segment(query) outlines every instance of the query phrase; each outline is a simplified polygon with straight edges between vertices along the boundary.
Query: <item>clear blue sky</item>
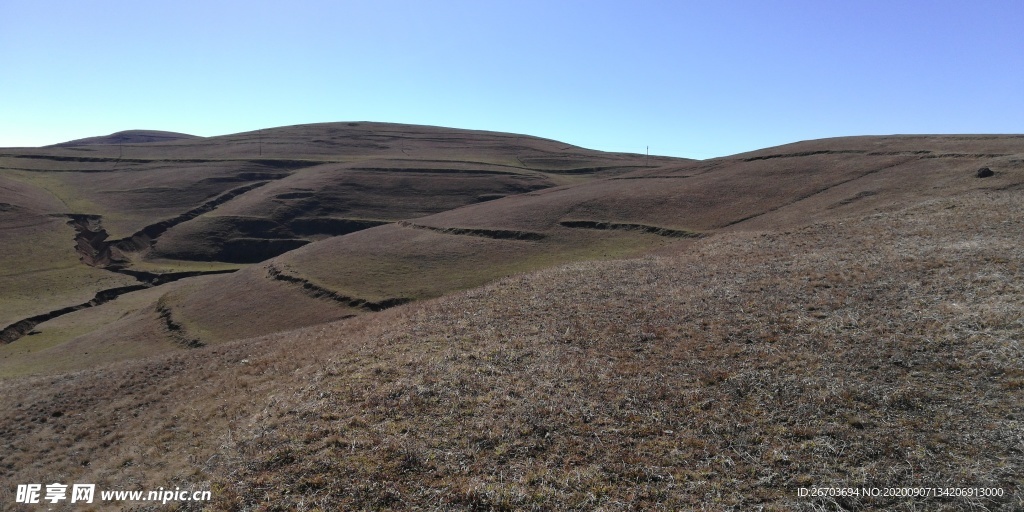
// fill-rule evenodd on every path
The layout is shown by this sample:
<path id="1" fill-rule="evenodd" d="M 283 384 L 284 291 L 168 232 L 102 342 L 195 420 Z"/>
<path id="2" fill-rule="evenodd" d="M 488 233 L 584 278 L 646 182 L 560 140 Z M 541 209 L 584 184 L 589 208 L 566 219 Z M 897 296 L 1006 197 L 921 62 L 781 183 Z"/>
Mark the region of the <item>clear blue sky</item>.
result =
<path id="1" fill-rule="evenodd" d="M 101 1 L 0 0 L 0 147 L 40 145 L 127 129 L 159 129 L 208 136 L 300 123 L 360 120 L 423 124 L 514 132 L 552 138 L 594 149 L 635 152 L 705 158 L 801 140 L 844 135 L 907 133 L 1024 133 L 1024 1 L 671 1 L 667 2 L 537 1 L 216 1 L 166 0 Z"/>

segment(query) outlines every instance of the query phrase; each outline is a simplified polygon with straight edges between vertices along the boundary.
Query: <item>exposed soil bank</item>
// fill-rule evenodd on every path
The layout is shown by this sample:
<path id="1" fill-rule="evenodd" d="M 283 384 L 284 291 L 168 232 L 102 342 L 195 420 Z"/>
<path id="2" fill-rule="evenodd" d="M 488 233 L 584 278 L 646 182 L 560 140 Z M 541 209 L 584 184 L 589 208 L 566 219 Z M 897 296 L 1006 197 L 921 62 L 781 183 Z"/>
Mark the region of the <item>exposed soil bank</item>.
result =
<path id="1" fill-rule="evenodd" d="M 102 226 L 101 216 L 85 214 L 66 214 L 69 219 L 68 224 L 76 230 L 75 243 L 82 262 L 90 266 L 102 268 L 112 264 L 114 260 L 111 251 L 111 243 L 106 241 L 109 235 Z"/>
<path id="2" fill-rule="evenodd" d="M 188 334 L 183 325 L 173 319 L 171 310 L 162 301 L 158 301 L 156 311 L 173 339 L 179 344 L 187 348 L 198 348 L 205 345 L 202 341 L 195 337 Z"/>
<path id="3" fill-rule="evenodd" d="M 173 226 L 187 221 L 213 210 L 218 206 L 238 196 L 256 188 L 266 185 L 269 181 L 261 181 L 232 189 L 201 205 L 177 216 L 145 227 L 128 237 L 108 242 L 108 233 L 103 229 L 100 215 L 78 214 L 66 214 L 69 219 L 68 224 L 76 230 L 76 249 L 80 255 L 82 262 L 93 267 L 105 268 L 110 267 L 119 268 L 128 263 L 125 253 L 136 252 L 149 248 L 153 241 Z"/>
<path id="4" fill-rule="evenodd" d="M 96 306 L 113 300 L 121 295 L 150 287 L 147 283 L 129 286 L 113 288 L 97 292 L 93 299 L 85 303 L 52 311 L 21 320 L 10 325 L 0 331 L 0 343 L 6 344 L 15 341 L 30 332 L 39 324 L 60 316 L 83 309 Z"/>
<path id="5" fill-rule="evenodd" d="M 306 294 L 316 298 L 326 298 L 350 307 L 363 309 L 371 311 L 378 311 L 410 302 L 413 299 L 405 298 L 391 298 L 376 302 L 346 296 L 320 286 L 300 277 L 288 274 L 273 266 L 268 266 L 268 274 L 272 279 L 300 285 Z"/>
<path id="6" fill-rule="evenodd" d="M 232 189 L 201 205 L 177 216 L 148 226 L 126 238 L 111 242 L 114 247 L 123 252 L 135 252 L 148 248 L 155 239 L 172 227 L 197 217 L 213 210 L 218 206 L 240 195 L 259 187 L 266 185 L 270 181 L 261 181 Z"/>
<path id="7" fill-rule="evenodd" d="M 405 221 L 400 221 L 398 224 L 403 227 L 428 230 L 446 234 L 474 236 L 493 239 L 514 240 L 530 240 L 532 241 L 544 239 L 545 235 L 541 233 L 528 231 L 473 228 L 447 228 L 421 225 L 412 223 Z"/>
<path id="8" fill-rule="evenodd" d="M 10 343 L 28 334 L 39 324 L 58 317 L 83 309 L 103 304 L 127 293 L 157 286 L 186 278 L 206 275 L 232 273 L 235 269 L 207 271 L 199 271 L 181 272 L 161 274 L 121 269 L 117 269 L 112 271 L 132 276 L 139 280 L 141 284 L 108 289 L 97 292 L 93 299 L 85 303 L 59 309 L 24 319 L 9 325 L 0 332 L 0 343 Z"/>
<path id="9" fill-rule="evenodd" d="M 600 221 L 577 220 L 579 221 L 561 221 L 560 225 L 571 228 L 578 228 L 607 230 L 611 229 L 616 230 L 629 230 L 636 231 L 668 237 L 683 238 L 687 237 L 692 238 L 700 236 L 699 233 L 683 230 L 672 229 L 641 224 L 625 223 L 619 223 Z"/>
<path id="10" fill-rule="evenodd" d="M 236 269 L 215 270 L 207 271 L 193 271 L 160 273 L 156 273 L 126 269 L 109 269 L 115 272 L 131 276 L 141 281 L 155 286 L 168 283 L 187 278 L 208 275 L 223 274 L 236 272 Z"/>

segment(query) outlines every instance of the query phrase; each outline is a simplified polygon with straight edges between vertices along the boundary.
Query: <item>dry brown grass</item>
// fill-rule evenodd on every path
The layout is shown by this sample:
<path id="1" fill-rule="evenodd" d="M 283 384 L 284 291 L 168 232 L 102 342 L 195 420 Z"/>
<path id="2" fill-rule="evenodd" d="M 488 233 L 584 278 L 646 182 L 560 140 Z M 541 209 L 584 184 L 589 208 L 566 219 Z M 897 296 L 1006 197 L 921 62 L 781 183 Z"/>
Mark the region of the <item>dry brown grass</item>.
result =
<path id="1" fill-rule="evenodd" d="M 117 134 L 74 147 L 0 148 L 0 325 L 6 340 L 26 332 L 26 321 L 86 303 L 100 291 L 136 283 L 134 278 L 90 266 L 124 266 L 158 273 L 223 267 L 222 262 L 245 264 L 266 259 L 308 242 L 383 223 L 431 214 L 507 195 L 627 172 L 647 160 L 641 155 L 602 153 L 549 140 L 512 134 L 376 123 L 332 123 L 288 127 L 212 138 L 189 138 L 151 143 L 130 143 L 174 134 L 137 132 Z M 253 283 L 242 276 L 224 287 L 233 303 L 220 310 L 193 313 L 197 331 L 208 330 L 210 342 L 252 336 L 340 318 L 346 314 L 323 304 L 309 308 L 273 283 Z M 109 335 L 109 330 L 58 330 L 42 325 L 48 336 L 44 344 L 23 335 L 21 347 L 0 349 L 1 365 L 47 371 L 43 350 L 65 350 L 72 360 L 79 355 L 69 349 L 84 333 L 94 340 Z M 89 232 L 77 239 L 67 221 L 68 214 L 89 215 Z M 206 305 L 223 297 L 205 293 L 188 304 Z M 94 318 L 79 325 L 104 325 L 108 320 Z M 684 159 L 654 158 L 652 162 L 688 162 Z M 488 281 L 476 275 L 466 287 Z M 30 350 L 34 361 L 16 360 Z M 291 309 L 276 307 L 282 302 L 293 303 Z M 63 362 L 51 370 L 68 370 Z M 83 357 L 81 368 L 93 365 Z"/>
<path id="2" fill-rule="evenodd" d="M 614 262 L 581 263 L 509 278 L 468 292 L 304 330 L 65 376 L 0 383 L 0 392 L 15 399 L 0 414 L 2 501 L 11 503 L 14 482 L 76 480 L 118 488 L 196 484 L 213 488 L 213 510 L 836 510 L 1020 510 L 1024 505 L 1022 438 L 1024 307 L 1024 212 L 1018 191 L 981 191 L 918 203 L 897 211 L 824 222 L 785 232 L 737 232 L 702 239 L 676 255 Z M 993 500 L 809 500 L 796 497 L 797 487 L 808 486 L 940 486 L 1003 487 L 1008 496 Z"/>
<path id="3" fill-rule="evenodd" d="M 405 223 L 378 227 L 313 243 L 278 257 L 274 263 L 322 288 L 347 296 L 373 301 L 431 298 L 488 283 L 501 277 L 574 261 L 627 257 L 676 240 L 650 234 L 694 232 L 706 235 L 723 230 L 780 230 L 804 225 L 812 219 L 837 219 L 879 212 L 896 212 L 911 204 L 981 189 L 1013 189 L 1024 184 L 1024 163 L 1020 159 L 1020 137 L 871 137 L 808 142 L 742 156 L 644 170 L 569 186 L 549 188 L 449 210 Z M 225 277 L 215 290 L 198 289 L 181 298 L 183 313 L 205 329 L 220 331 L 226 340 L 273 331 L 232 330 L 226 317 L 264 326 L 284 311 L 293 310 L 283 294 L 275 296 L 268 283 L 257 287 L 268 292 L 259 303 L 236 300 L 242 290 L 254 284 L 249 273 Z M 294 177 L 323 180 L 341 171 L 329 165 L 298 172 Z M 995 177 L 981 180 L 972 177 L 981 164 L 1001 169 Z M 264 204 L 261 195 L 269 185 L 233 205 Z M 306 325 L 296 313 L 294 322 L 278 324 L 278 330 Z M 582 229 L 586 225 L 625 228 L 605 230 Z M 452 190 L 466 190 L 469 184 L 456 181 Z M 204 240 L 193 231 L 188 240 Z M 1016 150 L 1015 156 L 994 156 Z M 530 237 L 514 237 L 512 233 L 527 233 Z M 969 146 L 975 149 L 956 157 Z M 316 321 L 324 316 L 306 315 Z"/>

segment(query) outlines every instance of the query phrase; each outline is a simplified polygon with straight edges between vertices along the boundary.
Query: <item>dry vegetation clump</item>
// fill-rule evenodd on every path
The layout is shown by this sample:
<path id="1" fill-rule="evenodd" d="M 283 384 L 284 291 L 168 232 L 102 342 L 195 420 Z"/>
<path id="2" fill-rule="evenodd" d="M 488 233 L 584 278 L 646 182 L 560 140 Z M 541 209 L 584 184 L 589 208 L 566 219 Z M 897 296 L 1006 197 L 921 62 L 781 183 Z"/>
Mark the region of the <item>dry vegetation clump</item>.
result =
<path id="1" fill-rule="evenodd" d="M 678 255 L 625 261 L 580 263 L 507 279 L 468 292 L 304 330 L 61 377 L 0 384 L 0 392 L 19 397 L 17 405 L 0 412 L 0 435 L 5 445 L 0 473 L 6 481 L 95 478 L 117 487 L 210 485 L 214 510 L 960 510 L 1018 510 L 1024 507 L 1024 353 L 1024 246 L 1024 209 L 1014 191 L 980 192 L 922 203 L 897 212 L 816 224 L 788 232 L 738 232 L 707 237 Z M 808 487 L 1002 487 L 1006 496 L 992 499 L 798 498 L 797 488 Z"/>

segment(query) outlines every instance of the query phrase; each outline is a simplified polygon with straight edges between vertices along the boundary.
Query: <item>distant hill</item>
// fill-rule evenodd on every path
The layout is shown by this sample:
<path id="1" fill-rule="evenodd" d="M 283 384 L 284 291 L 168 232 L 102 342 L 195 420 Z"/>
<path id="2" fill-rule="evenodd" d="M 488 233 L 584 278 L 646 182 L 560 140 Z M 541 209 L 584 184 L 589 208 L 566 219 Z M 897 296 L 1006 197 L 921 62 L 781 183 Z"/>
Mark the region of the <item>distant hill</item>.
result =
<path id="1" fill-rule="evenodd" d="M 152 130 L 126 130 L 103 136 L 99 136 L 84 138 L 56 144 L 47 147 L 69 147 L 91 145 L 128 144 L 133 144 L 163 142 L 188 139 L 200 139 L 203 137 L 182 133 Z"/>

